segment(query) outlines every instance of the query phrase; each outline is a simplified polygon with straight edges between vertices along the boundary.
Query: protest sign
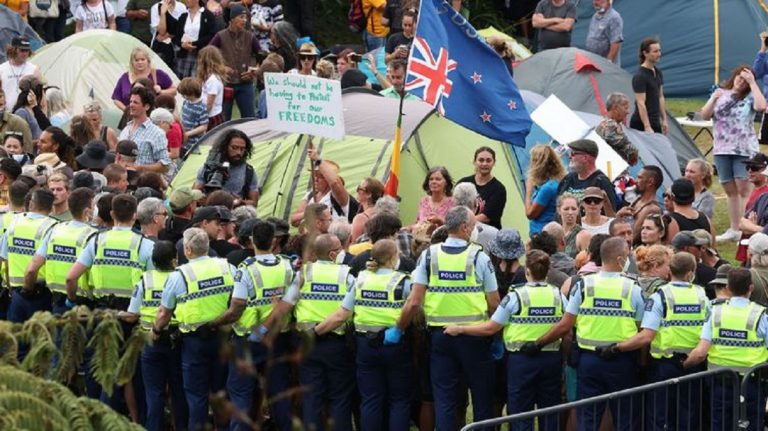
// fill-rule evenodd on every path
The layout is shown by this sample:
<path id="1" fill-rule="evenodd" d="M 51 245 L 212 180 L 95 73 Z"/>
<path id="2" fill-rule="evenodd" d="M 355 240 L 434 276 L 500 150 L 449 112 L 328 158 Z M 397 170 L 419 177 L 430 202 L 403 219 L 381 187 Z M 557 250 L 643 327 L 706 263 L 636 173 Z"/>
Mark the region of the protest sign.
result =
<path id="1" fill-rule="evenodd" d="M 266 73 L 264 78 L 265 85 L 268 119 L 272 128 L 276 130 L 326 137 L 339 140 L 343 139 L 345 135 L 345 129 L 340 85 L 339 81 L 295 74 Z"/>

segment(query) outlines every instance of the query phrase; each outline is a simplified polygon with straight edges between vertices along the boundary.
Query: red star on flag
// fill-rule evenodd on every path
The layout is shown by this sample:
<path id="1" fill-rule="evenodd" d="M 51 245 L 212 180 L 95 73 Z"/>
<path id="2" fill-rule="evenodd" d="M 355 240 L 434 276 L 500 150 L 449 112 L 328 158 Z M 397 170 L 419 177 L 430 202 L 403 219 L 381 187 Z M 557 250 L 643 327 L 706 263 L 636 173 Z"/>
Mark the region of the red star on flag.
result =
<path id="1" fill-rule="evenodd" d="M 514 100 L 510 100 L 507 105 L 510 110 L 515 110 L 517 109 L 516 102 Z"/>
<path id="2" fill-rule="evenodd" d="M 492 115 L 487 113 L 488 112 L 483 111 L 483 114 L 480 115 L 481 118 L 484 123 L 492 121 L 491 120 Z"/>
<path id="3" fill-rule="evenodd" d="M 471 78 L 474 84 L 482 83 L 482 75 L 477 73 L 478 72 L 473 72 L 473 75 L 469 78 Z"/>

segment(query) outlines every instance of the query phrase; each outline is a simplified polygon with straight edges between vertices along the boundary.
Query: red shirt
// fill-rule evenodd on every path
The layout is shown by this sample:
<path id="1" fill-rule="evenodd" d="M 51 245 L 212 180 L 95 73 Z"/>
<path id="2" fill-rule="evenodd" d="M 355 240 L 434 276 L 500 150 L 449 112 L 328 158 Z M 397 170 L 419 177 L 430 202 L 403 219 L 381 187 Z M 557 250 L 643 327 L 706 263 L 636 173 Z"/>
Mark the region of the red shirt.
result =
<path id="1" fill-rule="evenodd" d="M 183 135 L 181 126 L 178 122 L 174 121 L 171 126 L 166 135 L 168 143 L 168 150 L 182 147 Z"/>

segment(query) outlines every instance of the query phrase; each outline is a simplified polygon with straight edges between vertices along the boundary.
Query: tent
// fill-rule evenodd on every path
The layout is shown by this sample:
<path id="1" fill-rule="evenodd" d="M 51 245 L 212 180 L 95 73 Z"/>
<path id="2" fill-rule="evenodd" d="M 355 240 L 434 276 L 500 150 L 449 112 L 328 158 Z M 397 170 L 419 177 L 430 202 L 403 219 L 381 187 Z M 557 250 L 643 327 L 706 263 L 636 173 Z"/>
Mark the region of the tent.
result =
<path id="1" fill-rule="evenodd" d="M 574 48 L 560 48 L 540 52 L 517 65 L 515 69 L 515 81 L 520 88 L 545 96 L 555 93 L 570 109 L 600 115 L 604 110 L 604 101 L 611 92 L 620 92 L 628 96 L 632 105 L 634 101 L 630 74 L 600 56 Z M 702 157 L 701 152 L 683 128 L 682 128 L 668 112 L 670 131 L 668 136 L 682 168 L 690 159 Z M 657 151 L 657 147 L 648 147 L 652 151 Z"/>
<path id="2" fill-rule="evenodd" d="M 45 44 L 45 43 L 35 31 L 23 20 L 19 14 L 11 10 L 4 5 L 0 5 L 0 63 L 7 61 L 5 49 L 11 42 L 14 37 L 23 36 L 27 37 L 30 41 L 32 50 L 36 51 Z"/>
<path id="3" fill-rule="evenodd" d="M 137 39 L 127 34 L 109 30 L 91 30 L 70 36 L 54 44 L 47 45 L 32 57 L 31 62 L 38 66 L 50 85 L 56 85 L 63 91 L 75 113 L 81 113 L 84 105 L 95 98 L 106 111 L 116 111 L 118 121 L 121 114 L 114 105 L 111 98 L 114 87 L 121 75 L 128 70 L 130 53 L 136 47 L 144 47 L 150 55 L 152 66 L 168 74 L 176 85 L 179 80 L 171 69 L 153 52 Z M 181 107 L 181 98 L 177 95 L 177 104 Z M 111 112 L 104 115 L 115 117 Z"/>
<path id="4" fill-rule="evenodd" d="M 665 93 L 668 97 L 706 97 L 712 85 L 726 79 L 733 68 L 742 63 L 751 64 L 760 45 L 758 35 L 768 27 L 768 7 L 764 0 L 714 0 L 710 1 L 692 0 L 614 0 L 613 7 L 621 14 L 624 24 L 624 41 L 621 54 L 622 66 L 626 70 L 633 72 L 639 67 L 638 55 L 640 43 L 645 37 L 654 36 L 660 38 L 663 54 L 659 66 L 664 71 Z M 583 47 L 594 8 L 591 1 L 579 1 L 578 19 L 573 32 L 573 46 Z"/>
<path id="5" fill-rule="evenodd" d="M 497 36 L 511 43 L 513 51 L 517 60 L 523 60 L 532 56 L 532 52 L 527 48 L 511 36 L 499 30 L 492 26 L 487 27 L 476 32 L 485 39 L 492 36 Z"/>
<path id="6" fill-rule="evenodd" d="M 404 224 L 415 221 L 419 201 L 425 194 L 421 187 L 429 167 L 445 165 L 455 180 L 473 173 L 472 159 L 475 149 L 484 145 L 493 148 L 498 156 L 494 174 L 507 187 L 509 203 L 502 220 L 504 226 L 517 228 L 523 233 L 527 232 L 527 223 L 522 206 L 517 204 L 523 199 L 513 154 L 507 144 L 488 139 L 439 116 L 429 105 L 416 101 L 405 101 L 402 131 L 403 142 L 400 183 L 401 213 Z M 270 128 L 268 120 L 236 120 L 222 125 L 205 135 L 196 148 L 188 154 L 172 184 L 173 188 L 193 183 L 196 172 L 203 164 L 211 145 L 230 128 L 240 129 L 252 138 L 254 149 L 250 162 L 256 170 L 262 190 L 258 211 L 260 217 L 273 216 L 287 219 L 296 208 L 309 187 L 306 152 L 308 140 L 304 135 L 276 132 Z M 346 138 L 342 141 L 316 138 L 314 144 L 325 158 L 338 162 L 347 188 L 352 193 L 363 178 L 370 176 L 385 180 L 388 174 L 399 101 L 362 89 L 350 89 L 343 93 Z"/>

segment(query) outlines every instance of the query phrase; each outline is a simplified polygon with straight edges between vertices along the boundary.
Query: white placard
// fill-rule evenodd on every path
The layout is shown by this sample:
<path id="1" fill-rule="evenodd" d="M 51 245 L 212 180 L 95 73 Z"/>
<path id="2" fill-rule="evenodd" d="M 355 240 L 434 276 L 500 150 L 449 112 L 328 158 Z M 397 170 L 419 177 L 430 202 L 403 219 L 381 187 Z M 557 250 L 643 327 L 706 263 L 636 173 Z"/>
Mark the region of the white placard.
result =
<path id="1" fill-rule="evenodd" d="M 599 151 L 595 166 L 613 180 L 629 166 L 626 161 L 587 124 L 558 98 L 554 95 L 550 95 L 531 115 L 532 120 L 554 139 L 563 145 L 579 139 L 590 139 L 597 143 Z"/>
<path id="2" fill-rule="evenodd" d="M 345 129 L 340 82 L 335 80 L 331 80 L 297 74 L 265 73 L 265 85 L 268 119 L 272 128 L 279 131 L 294 132 L 325 137 L 340 140 L 345 137 Z"/>

